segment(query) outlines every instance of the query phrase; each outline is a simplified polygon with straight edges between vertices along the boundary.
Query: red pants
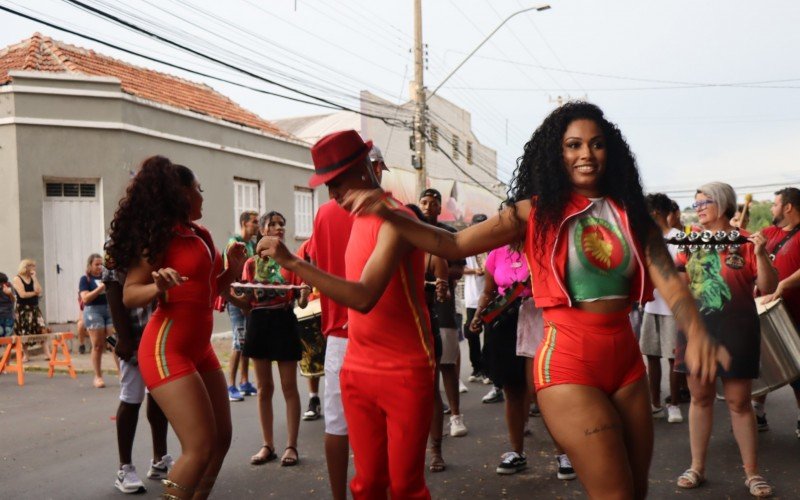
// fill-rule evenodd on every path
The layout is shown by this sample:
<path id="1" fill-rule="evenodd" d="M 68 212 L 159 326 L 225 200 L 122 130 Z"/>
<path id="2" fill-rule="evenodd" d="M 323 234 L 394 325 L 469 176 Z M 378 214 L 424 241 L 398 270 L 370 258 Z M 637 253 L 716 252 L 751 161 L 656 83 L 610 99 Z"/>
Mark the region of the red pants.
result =
<path id="1" fill-rule="evenodd" d="M 639 346 L 630 323 L 627 310 L 605 314 L 591 313 L 579 309 L 562 307 L 544 310 L 544 338 L 537 351 L 533 366 L 536 390 L 559 384 L 575 384 L 592 386 L 610 394 L 642 377 L 646 372 Z"/>
<path id="2" fill-rule="evenodd" d="M 354 454 L 355 476 L 350 484 L 354 500 L 365 499 L 374 500 L 387 498 L 390 492 L 392 499 L 431 499 L 424 477 L 426 444 L 432 417 L 433 393 L 433 374 L 431 369 L 416 370 L 409 375 L 380 374 L 352 371 L 344 367 L 340 373 L 342 400 L 349 430 L 349 438 Z"/>

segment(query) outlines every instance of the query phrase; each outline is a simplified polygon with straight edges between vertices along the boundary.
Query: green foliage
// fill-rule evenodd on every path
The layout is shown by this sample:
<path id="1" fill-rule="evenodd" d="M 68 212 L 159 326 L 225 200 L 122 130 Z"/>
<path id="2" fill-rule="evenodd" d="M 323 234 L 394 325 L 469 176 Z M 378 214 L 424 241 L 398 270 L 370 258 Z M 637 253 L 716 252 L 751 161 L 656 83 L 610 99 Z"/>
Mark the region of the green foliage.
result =
<path id="1" fill-rule="evenodd" d="M 770 210 L 772 203 L 771 201 L 761 201 L 763 202 L 753 201 L 750 207 L 750 221 L 747 228 L 748 232 L 756 232 L 768 226 L 772 223 L 772 216 Z"/>

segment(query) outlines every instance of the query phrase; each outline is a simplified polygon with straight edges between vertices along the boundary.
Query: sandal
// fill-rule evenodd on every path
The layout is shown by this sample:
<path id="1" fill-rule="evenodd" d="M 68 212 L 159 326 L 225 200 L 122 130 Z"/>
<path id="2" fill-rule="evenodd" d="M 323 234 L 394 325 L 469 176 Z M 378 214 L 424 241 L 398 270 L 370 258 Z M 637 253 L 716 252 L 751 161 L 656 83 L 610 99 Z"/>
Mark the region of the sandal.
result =
<path id="1" fill-rule="evenodd" d="M 436 451 L 432 449 L 431 452 L 431 459 L 429 465 L 429 471 L 433 473 L 443 472 L 446 468 L 446 464 L 444 460 L 440 451 Z"/>
<path id="2" fill-rule="evenodd" d="M 281 466 L 286 466 L 284 467 L 299 465 L 299 454 L 296 448 L 292 446 L 287 446 L 284 451 L 284 455 L 281 460 Z M 286 456 L 286 452 L 291 450 L 295 453 L 296 457 Z"/>
<path id="3" fill-rule="evenodd" d="M 774 492 L 772 486 L 760 475 L 753 475 L 745 481 L 745 486 L 749 489 L 749 493 L 753 496 L 763 498 L 772 496 Z"/>
<path id="4" fill-rule="evenodd" d="M 262 465 L 278 458 L 274 450 L 271 446 L 265 444 L 259 451 L 259 454 L 253 455 L 250 460 L 251 465 Z M 268 452 L 266 456 L 260 454 L 262 449 L 267 449 Z"/>
<path id="5" fill-rule="evenodd" d="M 697 488 L 705 482 L 705 478 L 702 474 L 697 471 L 693 469 L 689 468 L 681 474 L 677 480 L 677 486 L 686 489 L 690 489 Z"/>

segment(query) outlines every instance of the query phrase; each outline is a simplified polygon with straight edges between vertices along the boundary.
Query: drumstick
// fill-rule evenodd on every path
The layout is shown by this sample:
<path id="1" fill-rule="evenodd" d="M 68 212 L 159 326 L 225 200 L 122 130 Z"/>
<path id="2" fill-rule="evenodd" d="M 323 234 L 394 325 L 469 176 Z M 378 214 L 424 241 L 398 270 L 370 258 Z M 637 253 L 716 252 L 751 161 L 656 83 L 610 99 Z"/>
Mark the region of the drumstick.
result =
<path id="1" fill-rule="evenodd" d="M 739 229 L 745 229 L 749 221 L 747 219 L 748 213 L 752 199 L 752 194 L 749 193 L 745 195 L 743 208 L 739 218 Z"/>

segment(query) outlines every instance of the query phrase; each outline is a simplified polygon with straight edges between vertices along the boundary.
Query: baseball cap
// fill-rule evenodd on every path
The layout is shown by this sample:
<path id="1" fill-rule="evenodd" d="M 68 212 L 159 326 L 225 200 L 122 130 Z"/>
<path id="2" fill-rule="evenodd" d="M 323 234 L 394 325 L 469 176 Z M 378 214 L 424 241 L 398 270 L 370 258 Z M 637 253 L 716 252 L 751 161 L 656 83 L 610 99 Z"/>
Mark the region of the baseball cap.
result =
<path id="1" fill-rule="evenodd" d="M 441 193 L 437 190 L 433 188 L 429 188 L 424 190 L 421 194 L 419 198 L 421 199 L 425 197 L 432 197 L 436 199 L 440 202 L 442 201 L 442 197 Z"/>
<path id="2" fill-rule="evenodd" d="M 382 162 L 382 170 L 389 170 L 386 164 L 381 151 L 377 146 L 373 145 L 369 153 L 369 160 L 373 163 L 378 162 Z"/>
<path id="3" fill-rule="evenodd" d="M 474 214 L 472 218 L 471 223 L 473 224 L 477 224 L 483 222 L 487 220 L 487 216 L 484 214 Z"/>

